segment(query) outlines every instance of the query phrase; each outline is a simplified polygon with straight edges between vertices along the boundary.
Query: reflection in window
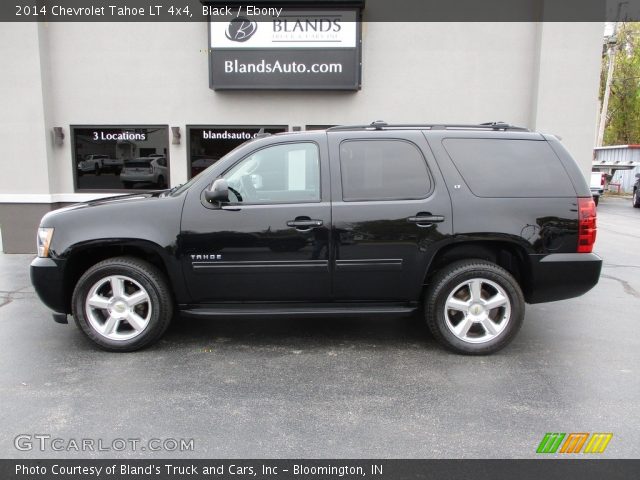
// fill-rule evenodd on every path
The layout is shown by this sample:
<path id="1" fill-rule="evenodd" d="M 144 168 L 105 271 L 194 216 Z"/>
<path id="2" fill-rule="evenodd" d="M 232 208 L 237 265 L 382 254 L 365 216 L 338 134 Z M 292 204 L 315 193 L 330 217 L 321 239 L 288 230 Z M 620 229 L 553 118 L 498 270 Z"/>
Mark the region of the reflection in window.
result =
<path id="1" fill-rule="evenodd" d="M 340 146 L 340 156 L 343 196 L 344 201 L 418 199 L 425 198 L 431 190 L 431 181 L 424 158 L 418 148 L 410 142 L 399 140 L 355 140 L 342 142 Z"/>
<path id="2" fill-rule="evenodd" d="M 317 144 L 305 142 L 303 143 L 278 145 L 261 149 L 238 163 L 224 176 L 228 183 L 231 191 L 230 201 L 240 203 L 295 203 L 320 201 L 319 154 Z"/>
<path id="3" fill-rule="evenodd" d="M 90 190 L 155 189 L 167 187 L 169 178 L 167 157 L 168 149 L 168 130 L 166 126 L 90 126 L 86 127 L 72 127 L 74 167 L 76 190 Z"/>
<path id="4" fill-rule="evenodd" d="M 566 197 L 575 196 L 575 190 L 559 159 L 546 141 L 537 140 L 481 139 L 450 138 L 443 141 L 444 146 L 456 167 L 473 193 L 480 197 L 538 197 L 549 196 Z M 503 174 L 509 172 L 508 176 Z"/>

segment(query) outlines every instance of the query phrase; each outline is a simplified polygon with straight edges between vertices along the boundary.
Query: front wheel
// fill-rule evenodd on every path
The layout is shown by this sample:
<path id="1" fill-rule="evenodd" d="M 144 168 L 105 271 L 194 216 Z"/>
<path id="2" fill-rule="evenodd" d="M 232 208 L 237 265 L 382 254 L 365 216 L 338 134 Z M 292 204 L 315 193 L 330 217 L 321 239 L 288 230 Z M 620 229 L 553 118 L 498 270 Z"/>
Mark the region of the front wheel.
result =
<path id="1" fill-rule="evenodd" d="M 639 195 L 638 190 L 637 187 L 633 194 L 633 207 L 636 208 L 640 208 L 640 193 Z"/>
<path id="2" fill-rule="evenodd" d="M 103 349 L 114 351 L 134 351 L 147 346 L 158 340 L 167 328 L 173 315 L 172 297 L 163 274 L 153 265 L 133 257 L 116 257 L 101 262 L 95 265 L 82 275 L 75 288 L 72 299 L 72 309 L 75 322 L 86 335 Z"/>
<path id="3" fill-rule="evenodd" d="M 522 292 L 517 282 L 511 274 L 494 263 L 475 259 L 455 262 L 447 266 L 432 278 L 425 299 L 425 311 L 427 324 L 437 340 L 447 348 L 461 354 L 481 355 L 494 353 L 505 347 L 513 338 L 521 326 L 524 318 L 525 304 Z"/>

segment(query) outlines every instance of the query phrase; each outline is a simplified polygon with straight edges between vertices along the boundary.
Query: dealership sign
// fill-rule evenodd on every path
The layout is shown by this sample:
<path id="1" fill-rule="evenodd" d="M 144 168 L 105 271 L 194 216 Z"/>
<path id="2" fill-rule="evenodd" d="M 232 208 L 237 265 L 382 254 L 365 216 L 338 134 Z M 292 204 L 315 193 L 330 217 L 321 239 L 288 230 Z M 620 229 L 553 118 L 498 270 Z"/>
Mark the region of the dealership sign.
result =
<path id="1" fill-rule="evenodd" d="M 303 10 L 271 9 L 257 18 L 240 11 L 233 15 L 224 17 L 211 15 L 209 34 L 210 86 L 214 89 L 289 89 L 340 90 L 356 90 L 360 88 L 361 69 L 360 28 L 360 10 L 354 9 L 333 11 L 323 10 Z"/>

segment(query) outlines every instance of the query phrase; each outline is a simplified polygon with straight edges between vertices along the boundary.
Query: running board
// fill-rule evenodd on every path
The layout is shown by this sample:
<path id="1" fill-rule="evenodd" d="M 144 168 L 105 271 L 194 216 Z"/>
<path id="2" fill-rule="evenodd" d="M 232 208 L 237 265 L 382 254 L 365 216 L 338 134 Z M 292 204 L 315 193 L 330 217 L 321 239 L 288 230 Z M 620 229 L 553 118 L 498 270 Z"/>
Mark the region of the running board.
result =
<path id="1" fill-rule="evenodd" d="M 399 316 L 409 315 L 417 311 L 418 307 L 405 304 L 398 305 L 350 305 L 304 306 L 264 304 L 216 305 L 209 305 L 196 307 L 186 306 L 179 309 L 182 315 L 193 317 L 266 317 L 288 316 L 307 317 L 352 317 L 386 315 Z"/>

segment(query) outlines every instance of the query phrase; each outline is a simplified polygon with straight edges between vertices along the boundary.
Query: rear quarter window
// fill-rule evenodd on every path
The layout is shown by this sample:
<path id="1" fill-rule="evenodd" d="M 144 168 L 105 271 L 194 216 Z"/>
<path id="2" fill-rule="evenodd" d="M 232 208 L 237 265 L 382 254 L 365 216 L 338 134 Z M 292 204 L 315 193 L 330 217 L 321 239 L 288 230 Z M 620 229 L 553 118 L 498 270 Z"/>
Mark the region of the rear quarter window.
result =
<path id="1" fill-rule="evenodd" d="M 443 145 L 457 169 L 474 195 L 481 197 L 569 197 L 577 195 L 568 176 L 560 161 L 546 141 L 526 140 L 449 138 L 443 140 Z"/>

